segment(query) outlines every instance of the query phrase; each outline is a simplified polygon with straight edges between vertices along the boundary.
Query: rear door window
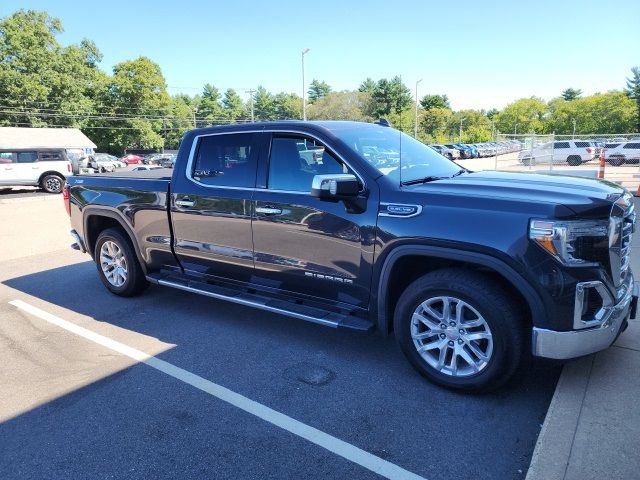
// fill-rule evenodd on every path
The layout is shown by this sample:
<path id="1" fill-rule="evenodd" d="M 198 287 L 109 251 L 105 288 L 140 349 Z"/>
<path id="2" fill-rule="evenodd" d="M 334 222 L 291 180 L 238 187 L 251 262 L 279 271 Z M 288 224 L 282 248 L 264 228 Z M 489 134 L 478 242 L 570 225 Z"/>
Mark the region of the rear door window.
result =
<path id="1" fill-rule="evenodd" d="M 17 155 L 17 163 L 33 163 L 37 161 L 38 159 L 38 153 L 34 151 L 32 152 L 18 152 Z"/>
<path id="2" fill-rule="evenodd" d="M 251 188 L 255 187 L 257 163 L 257 153 L 254 141 L 254 135 L 249 133 L 237 133 L 235 134 L 222 134 L 202 137 L 199 141 L 192 168 L 191 175 L 194 180 L 206 185 L 228 187 L 242 187 Z"/>

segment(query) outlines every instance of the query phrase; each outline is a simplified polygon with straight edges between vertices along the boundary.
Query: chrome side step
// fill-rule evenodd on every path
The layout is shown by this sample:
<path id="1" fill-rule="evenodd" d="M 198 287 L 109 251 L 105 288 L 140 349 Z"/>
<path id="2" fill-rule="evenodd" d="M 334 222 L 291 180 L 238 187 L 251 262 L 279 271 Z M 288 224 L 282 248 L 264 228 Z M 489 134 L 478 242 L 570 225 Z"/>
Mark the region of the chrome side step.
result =
<path id="1" fill-rule="evenodd" d="M 235 290 L 185 278 L 158 276 L 152 275 L 147 276 L 147 280 L 153 283 L 205 296 L 267 311 L 335 328 L 345 328 L 363 331 L 367 331 L 373 329 L 373 324 L 361 318 L 327 311 L 316 308 L 282 300 L 274 299 L 264 296 Z"/>

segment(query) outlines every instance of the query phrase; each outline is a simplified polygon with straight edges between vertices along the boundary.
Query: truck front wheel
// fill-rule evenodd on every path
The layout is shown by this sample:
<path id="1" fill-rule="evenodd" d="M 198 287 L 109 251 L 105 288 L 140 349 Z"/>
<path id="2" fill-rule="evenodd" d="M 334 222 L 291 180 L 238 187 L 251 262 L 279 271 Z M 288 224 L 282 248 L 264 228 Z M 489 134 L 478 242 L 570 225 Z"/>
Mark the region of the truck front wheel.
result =
<path id="1" fill-rule="evenodd" d="M 409 285 L 399 299 L 394 313 L 394 330 L 402 350 L 414 367 L 424 376 L 435 383 L 454 389 L 470 391 L 488 391 L 501 386 L 514 374 L 524 353 L 524 326 L 516 304 L 491 278 L 476 272 L 459 269 L 444 269 L 426 274 Z"/>
<path id="2" fill-rule="evenodd" d="M 110 228 L 102 231 L 99 235 L 95 244 L 94 257 L 99 275 L 101 280 L 108 290 L 117 295 L 127 297 L 139 294 L 147 287 L 148 283 L 142 270 L 132 246 L 120 229 Z"/>

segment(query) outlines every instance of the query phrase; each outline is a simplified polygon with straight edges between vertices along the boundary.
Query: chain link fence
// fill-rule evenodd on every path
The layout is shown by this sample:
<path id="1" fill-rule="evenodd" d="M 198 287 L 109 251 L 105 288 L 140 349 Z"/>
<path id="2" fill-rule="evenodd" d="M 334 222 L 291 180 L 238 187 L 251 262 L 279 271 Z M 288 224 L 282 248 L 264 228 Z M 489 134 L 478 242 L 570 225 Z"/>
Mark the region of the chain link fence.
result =
<path id="1" fill-rule="evenodd" d="M 488 142 L 490 155 L 459 161 L 463 166 L 473 170 L 496 170 L 559 174 L 597 178 L 600 167 L 600 155 L 604 153 L 605 159 L 604 179 L 620 184 L 632 191 L 636 192 L 640 183 L 640 133 L 616 134 L 564 135 L 504 134 L 498 133 L 494 142 Z"/>

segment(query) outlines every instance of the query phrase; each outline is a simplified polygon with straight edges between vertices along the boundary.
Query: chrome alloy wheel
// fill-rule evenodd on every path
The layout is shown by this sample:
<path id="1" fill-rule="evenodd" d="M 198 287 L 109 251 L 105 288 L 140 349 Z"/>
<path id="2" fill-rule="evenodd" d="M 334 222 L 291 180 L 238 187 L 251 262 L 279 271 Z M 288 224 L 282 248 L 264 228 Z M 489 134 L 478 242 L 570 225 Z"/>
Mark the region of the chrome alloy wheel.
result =
<path id="1" fill-rule="evenodd" d="M 490 360 L 493 352 L 493 339 L 491 331 L 486 321 L 476 309 L 467 303 L 455 297 L 441 296 L 427 299 L 418 306 L 412 315 L 410 332 L 415 347 L 420 355 L 429 365 L 442 374 L 454 377 L 465 377 L 476 374 L 485 368 Z"/>
<path id="2" fill-rule="evenodd" d="M 123 252 L 117 244 L 111 240 L 107 240 L 102 245 L 100 251 L 100 266 L 106 278 L 110 284 L 116 287 L 120 287 L 127 281 L 127 266 L 126 259 Z"/>
<path id="3" fill-rule="evenodd" d="M 45 181 L 45 189 L 49 192 L 60 192 L 62 189 L 62 182 L 60 178 L 52 175 L 48 177 Z"/>

